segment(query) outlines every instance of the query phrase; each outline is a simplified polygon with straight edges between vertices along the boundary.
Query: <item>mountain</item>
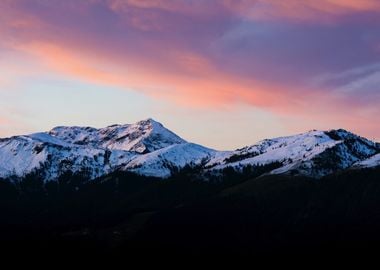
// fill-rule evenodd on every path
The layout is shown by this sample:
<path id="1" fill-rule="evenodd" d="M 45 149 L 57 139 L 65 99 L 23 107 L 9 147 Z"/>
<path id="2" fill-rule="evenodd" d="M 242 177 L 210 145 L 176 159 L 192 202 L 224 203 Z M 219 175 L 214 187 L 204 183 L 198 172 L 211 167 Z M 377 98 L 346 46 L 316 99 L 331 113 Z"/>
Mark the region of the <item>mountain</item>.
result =
<path id="1" fill-rule="evenodd" d="M 334 255 L 341 251 L 347 258 L 347 248 L 356 256 L 361 252 L 377 254 L 380 241 L 380 196 L 380 145 L 343 129 L 324 131 L 311 131 L 291 136 L 269 139 L 232 151 L 219 151 L 185 141 L 154 120 L 148 119 L 129 125 L 115 125 L 99 129 L 88 127 L 58 127 L 46 132 L 0 139 L 0 179 L 0 230 L 0 238 L 8 250 L 22 252 L 36 256 L 50 256 L 50 252 L 62 258 L 89 253 L 92 258 L 109 254 L 120 254 L 125 261 L 125 256 L 146 256 L 152 253 L 164 258 L 167 254 L 204 255 L 216 254 L 216 258 L 245 254 L 250 258 L 262 254 L 272 258 L 282 254 L 287 258 L 307 252 L 314 258 L 318 252 L 328 252 Z"/>
<path id="2" fill-rule="evenodd" d="M 380 154 L 376 154 L 369 158 L 358 162 L 354 164 L 353 168 L 369 168 L 380 167 Z"/>
<path id="3" fill-rule="evenodd" d="M 141 175 L 165 178 L 171 176 L 173 172 L 177 171 L 187 166 L 194 167 L 203 165 L 218 153 L 217 151 L 203 147 L 203 146 L 191 143 L 186 143 L 182 144 L 177 144 L 143 155 L 138 156 L 129 162 L 122 170 L 135 172 Z"/>
<path id="4" fill-rule="evenodd" d="M 93 179 L 118 171 L 128 171 L 141 175 L 160 178 L 167 178 L 179 172 L 186 167 L 196 168 L 200 174 L 217 175 L 230 168 L 240 173 L 247 167 L 253 170 L 258 166 L 273 165 L 267 173 L 274 174 L 302 175 L 317 178 L 350 168 L 376 167 L 380 164 L 379 160 L 380 146 L 376 143 L 344 130 L 317 131 L 315 130 L 292 136 L 263 140 L 254 145 L 249 146 L 233 151 L 218 151 L 188 142 L 178 136 L 153 119 L 145 119 L 134 124 L 114 125 L 99 129 L 88 127 L 57 127 L 48 132 L 36 133 L 22 136 L 0 139 L 0 178 L 21 178 L 31 174 L 38 174 L 46 180 L 53 180 L 68 172 L 80 174 L 86 178 Z"/>
<path id="5" fill-rule="evenodd" d="M 152 119 L 148 119 L 129 125 L 115 125 L 99 129 L 88 127 L 57 127 L 48 132 L 38 133 L 22 136 L 16 136 L 0 140 L 0 177 L 4 178 L 13 177 L 22 177 L 31 173 L 40 173 L 46 180 L 54 179 L 67 172 L 81 173 L 92 179 L 109 173 L 130 162 L 133 158 L 159 150 L 175 144 L 186 144 L 186 141 L 182 139 Z"/>
<path id="6" fill-rule="evenodd" d="M 99 148 L 111 150 L 118 150 L 134 152 L 142 154 L 151 152 L 175 144 L 187 143 L 181 138 L 152 119 L 146 119 L 130 125 L 113 125 L 105 128 L 97 129 L 89 127 L 57 127 L 51 130 L 48 134 L 66 143 L 94 148 Z"/>
<path id="7" fill-rule="evenodd" d="M 248 165 L 257 164 L 267 164 L 275 162 L 281 163 L 281 166 L 270 173 L 275 174 L 280 174 L 285 173 L 295 175 L 302 175 L 319 178 L 337 171 L 349 168 L 356 163 L 362 162 L 364 167 L 366 163 L 365 160 L 370 159 L 380 152 L 380 146 L 376 143 L 342 129 L 338 130 L 322 131 L 313 130 L 305 133 L 292 136 L 263 140 L 257 144 L 234 151 L 228 153 L 210 161 L 208 165 L 215 169 L 222 169 L 228 167 L 232 167 L 236 169 L 240 169 Z"/>

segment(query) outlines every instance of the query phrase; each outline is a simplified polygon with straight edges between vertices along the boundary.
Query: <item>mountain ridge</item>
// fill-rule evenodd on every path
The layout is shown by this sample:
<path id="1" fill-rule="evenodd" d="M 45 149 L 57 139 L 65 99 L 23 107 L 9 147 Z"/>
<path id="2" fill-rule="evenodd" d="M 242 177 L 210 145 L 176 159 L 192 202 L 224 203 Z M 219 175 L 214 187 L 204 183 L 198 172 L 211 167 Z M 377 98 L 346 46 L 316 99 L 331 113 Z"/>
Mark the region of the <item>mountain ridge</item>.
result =
<path id="1" fill-rule="evenodd" d="M 281 164 L 269 174 L 281 174 L 302 175 L 314 178 L 319 178 L 341 170 L 379 166 L 380 144 L 342 129 L 323 131 L 313 130 L 295 135 L 262 140 L 255 144 L 231 151 L 219 151 L 186 141 L 153 119 L 149 118 L 132 124 L 118 125 L 113 125 L 103 128 L 82 127 L 76 126 L 71 127 L 59 126 L 49 131 L 0 139 L 0 178 L 23 177 L 31 173 L 38 172 L 46 180 L 52 180 L 67 172 L 81 173 L 91 180 L 118 170 L 127 171 L 150 177 L 167 178 L 187 167 L 197 167 L 202 173 L 217 174 L 228 168 L 239 172 L 244 170 L 244 168 L 274 164 Z"/>

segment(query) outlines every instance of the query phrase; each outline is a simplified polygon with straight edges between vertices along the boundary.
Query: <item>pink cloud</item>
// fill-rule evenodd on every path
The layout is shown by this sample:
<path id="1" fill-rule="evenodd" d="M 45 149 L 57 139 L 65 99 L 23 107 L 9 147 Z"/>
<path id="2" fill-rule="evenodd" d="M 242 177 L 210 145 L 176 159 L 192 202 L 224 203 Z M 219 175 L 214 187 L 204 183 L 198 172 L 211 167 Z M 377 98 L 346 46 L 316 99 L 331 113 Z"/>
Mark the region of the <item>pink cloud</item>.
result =
<path id="1" fill-rule="evenodd" d="M 143 62 L 138 63 L 130 62 L 139 72 L 129 72 L 129 66 L 117 61 L 117 55 L 107 55 L 114 64 L 108 71 L 105 67 L 110 66 L 110 61 L 99 60 L 107 57 L 93 57 L 102 51 L 84 54 L 77 49 L 72 50 L 47 43 L 32 43 L 21 45 L 17 48 L 23 51 L 35 56 L 38 60 L 45 64 L 47 68 L 59 73 L 89 82 L 120 87 L 126 89 L 134 88 L 158 99 L 170 100 L 188 107 L 204 107 L 231 109 L 236 105 L 244 103 L 267 109 L 280 115 L 297 115 L 301 111 L 304 118 L 319 118 L 332 120 L 337 119 L 350 125 L 355 121 L 355 106 L 350 107 L 353 115 L 343 118 L 335 112 L 346 109 L 346 101 L 326 95 L 316 91 L 302 93 L 302 97 L 298 96 L 300 92 L 294 91 L 288 92 L 285 86 L 272 85 L 235 77 L 220 72 L 205 59 L 195 54 L 175 52 L 168 54 L 170 62 L 187 73 L 171 74 L 164 70 L 155 69 L 155 63 Z"/>
<path id="2" fill-rule="evenodd" d="M 224 40 L 230 29 L 221 29 L 220 25 L 228 25 L 233 21 L 241 18 L 257 20 L 282 20 L 313 21 L 322 18 L 334 18 L 353 13 L 380 11 L 380 2 L 371 0 L 355 1 L 332 0 L 310 1 L 291 0 L 287 1 L 264 0 L 248 1 L 208 1 L 202 4 L 197 1 L 153 1 L 115 0 L 103 1 L 99 0 L 59 2 L 59 9 L 51 3 L 36 9 L 29 1 L 4 1 L 0 5 L 0 33 L 4 38 L 1 42 L 9 48 L 34 57 L 35 61 L 44 65 L 46 69 L 70 77 L 98 84 L 115 86 L 128 90 L 133 89 L 159 99 L 167 100 L 186 106 L 196 108 L 213 108 L 230 110 L 243 103 L 268 110 L 280 116 L 291 117 L 301 122 L 300 118 L 324 126 L 335 124 L 354 128 L 359 127 L 371 134 L 378 132 L 369 119 L 380 113 L 378 108 L 366 113 L 356 100 L 332 95 L 326 86 L 295 85 L 273 78 L 272 80 L 264 79 L 259 76 L 243 75 L 246 70 L 242 72 L 229 72 L 228 67 L 237 61 L 234 57 L 224 56 L 219 59 L 213 54 L 217 43 Z M 260 61 L 260 55 L 255 55 L 255 50 L 261 49 L 254 46 L 247 49 L 246 58 L 242 69 L 249 69 L 251 62 L 259 62 L 258 67 L 270 70 L 278 67 L 286 71 L 292 63 L 282 67 L 276 56 Z M 227 52 L 233 54 L 247 47 L 246 42 Z M 296 81 L 301 79 L 295 76 L 288 79 Z M 63 9 L 66 16 L 61 15 Z M 308 69 L 307 65 L 300 68 Z"/>
<path id="3" fill-rule="evenodd" d="M 145 59 L 124 59 L 120 62 L 117 55 L 107 54 L 101 57 L 102 51 L 96 51 L 87 50 L 86 54 L 79 49 L 72 49 L 55 44 L 43 42 L 33 42 L 28 44 L 20 44 L 14 48 L 34 56 L 49 69 L 62 74 L 94 83 L 117 86 L 126 89 L 137 89 L 157 98 L 169 99 L 187 106 L 204 107 L 208 106 L 225 107 L 237 102 L 242 102 L 267 104 L 273 94 L 271 90 L 256 86 L 251 81 L 249 86 L 242 86 L 238 79 L 221 73 L 206 59 L 196 54 L 189 52 L 174 51 L 167 54 L 167 60 L 173 67 L 166 71 L 164 66 L 160 71 L 158 63 L 150 62 Z M 171 73 L 172 68 L 180 71 Z M 107 61 L 103 59 L 111 59 Z"/>

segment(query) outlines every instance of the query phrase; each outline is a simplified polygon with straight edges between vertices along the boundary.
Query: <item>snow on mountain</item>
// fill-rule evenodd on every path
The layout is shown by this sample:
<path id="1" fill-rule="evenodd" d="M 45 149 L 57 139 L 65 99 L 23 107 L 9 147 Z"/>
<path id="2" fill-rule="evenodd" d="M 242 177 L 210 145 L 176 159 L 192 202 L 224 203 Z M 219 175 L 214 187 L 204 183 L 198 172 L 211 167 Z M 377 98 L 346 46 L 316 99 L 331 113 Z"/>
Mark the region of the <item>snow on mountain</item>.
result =
<path id="1" fill-rule="evenodd" d="M 55 179 L 66 172 L 81 173 L 92 179 L 119 170 L 131 171 L 142 175 L 166 178 L 187 166 L 198 167 L 200 171 L 213 172 L 217 173 L 228 167 L 240 170 L 247 166 L 278 164 L 280 165 L 270 173 L 279 174 L 286 173 L 311 176 L 317 178 L 341 170 L 349 168 L 377 166 L 379 162 L 380 145 L 344 130 L 312 131 L 297 135 L 263 140 L 254 145 L 245 147 L 234 151 L 217 151 L 195 144 L 189 143 L 167 129 L 161 124 L 151 119 L 147 119 L 133 124 L 115 125 L 99 129 L 88 127 L 57 127 L 48 132 L 37 133 L 23 136 L 16 136 L 0 140 L 0 178 L 21 177 L 31 173 L 40 173 L 46 180 Z"/>
<path id="2" fill-rule="evenodd" d="M 165 128 L 159 123 L 151 119 L 147 119 L 130 125 L 116 125 L 100 129 L 88 127 L 58 127 L 46 133 L 39 133 L 23 136 L 17 136 L 0 140 L 0 177 L 5 178 L 13 176 L 21 177 L 34 172 L 42 174 L 46 180 L 53 179 L 68 171 L 84 173 L 91 179 L 98 177 L 116 170 L 129 162 L 137 156 L 164 148 L 172 145 L 187 142 Z"/>
<path id="3" fill-rule="evenodd" d="M 337 142 L 333 140 L 322 131 L 311 131 L 309 132 L 293 136 L 275 138 L 273 139 L 266 139 L 254 145 L 245 147 L 231 152 L 227 156 L 222 154 L 222 159 L 212 160 L 208 163 L 209 166 L 216 165 L 216 168 L 223 168 L 227 166 L 237 167 L 252 164 L 266 164 L 279 161 L 286 163 L 292 161 L 308 159 L 323 151 L 327 148 L 336 144 Z"/>
<path id="4" fill-rule="evenodd" d="M 106 148 L 112 150 L 118 150 L 131 151 L 139 153 L 147 153 L 175 144 L 186 143 L 186 141 L 167 129 L 161 124 L 151 119 L 145 119 L 134 124 L 120 125 L 115 125 L 99 129 L 88 127 L 57 127 L 48 132 L 52 136 L 68 143 L 79 145 L 84 145 L 92 147 Z"/>
<path id="5" fill-rule="evenodd" d="M 217 151 L 192 143 L 185 143 L 174 145 L 158 150 L 154 152 L 139 156 L 134 159 L 122 169 L 135 172 L 141 175 L 152 176 L 166 178 L 170 176 L 173 171 L 177 171 L 183 168 L 187 165 L 192 166 L 197 166 L 205 164 L 208 161 L 217 153 Z"/>
<path id="6" fill-rule="evenodd" d="M 377 154 L 369 158 L 359 162 L 355 163 L 353 167 L 356 168 L 369 168 L 380 167 L 380 154 Z"/>
<path id="7" fill-rule="evenodd" d="M 275 174 L 288 173 L 319 177 L 350 167 L 356 162 L 367 158 L 379 152 L 379 148 L 377 144 L 344 130 L 318 131 L 314 130 L 302 134 L 291 136 L 264 140 L 255 145 L 236 150 L 220 156 L 212 160 L 206 165 L 214 170 L 220 170 L 229 167 L 240 169 L 245 166 L 254 165 L 264 165 L 276 162 L 282 163 L 281 167 L 271 172 Z"/>
<path id="8" fill-rule="evenodd" d="M 72 145 L 57 139 L 47 134 L 41 133 L 25 136 L 18 136 L 0 141 L 0 177 L 5 178 L 14 176 L 21 177 L 34 172 L 39 172 L 47 180 L 53 179 L 64 173 L 69 171 L 78 173 L 79 172 L 86 173 L 88 177 L 92 179 L 108 173 L 112 171 L 119 166 L 129 161 L 133 156 L 132 154 L 124 151 L 110 151 L 105 149 L 95 148 L 89 148 L 81 146 Z"/>

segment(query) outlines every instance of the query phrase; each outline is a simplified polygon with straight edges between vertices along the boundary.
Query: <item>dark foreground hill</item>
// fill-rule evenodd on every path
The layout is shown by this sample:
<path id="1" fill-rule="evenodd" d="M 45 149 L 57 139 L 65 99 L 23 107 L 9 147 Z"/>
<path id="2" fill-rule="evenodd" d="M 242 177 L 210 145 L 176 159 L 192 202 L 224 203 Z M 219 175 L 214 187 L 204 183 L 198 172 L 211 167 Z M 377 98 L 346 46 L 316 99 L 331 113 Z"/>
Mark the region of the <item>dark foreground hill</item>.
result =
<path id="1" fill-rule="evenodd" d="M 58 180 L 45 183 L 37 177 L 29 177 L 16 185 L 0 180 L 0 235 L 2 245 L 10 251 L 45 254 L 52 252 L 56 254 L 110 254 L 124 257 L 139 254 L 231 254 L 254 256 L 280 254 L 374 254 L 380 251 L 380 169 L 349 170 L 324 177 L 318 180 L 301 177 L 278 175 L 261 176 L 238 174 L 226 175 L 224 181 L 211 180 L 207 182 L 197 180 L 190 169 L 169 179 L 162 181 L 125 172 L 118 172 L 90 182 L 76 175 L 66 175 Z"/>

